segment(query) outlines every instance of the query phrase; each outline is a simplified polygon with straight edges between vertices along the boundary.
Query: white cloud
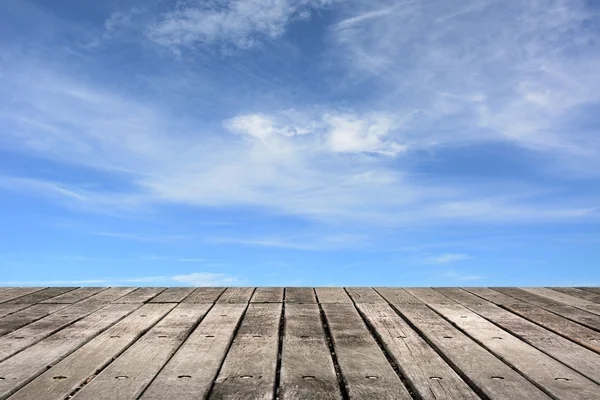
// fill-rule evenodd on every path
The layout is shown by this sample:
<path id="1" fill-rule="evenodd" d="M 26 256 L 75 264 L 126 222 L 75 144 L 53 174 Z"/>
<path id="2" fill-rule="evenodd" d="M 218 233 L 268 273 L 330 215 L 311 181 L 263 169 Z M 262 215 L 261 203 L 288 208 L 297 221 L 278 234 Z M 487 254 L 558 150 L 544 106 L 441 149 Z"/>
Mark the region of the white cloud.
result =
<path id="1" fill-rule="evenodd" d="M 450 253 L 440 255 L 426 258 L 425 257 L 424 262 L 432 264 L 445 264 L 459 261 L 464 260 L 470 258 L 468 255 L 464 254 Z"/>
<path id="2" fill-rule="evenodd" d="M 151 276 L 131 278 L 109 278 L 76 280 L 61 280 L 39 281 L 16 281 L 0 282 L 0 285 L 21 285 L 44 286 L 48 285 L 52 286 L 59 285 L 115 285 L 146 284 L 151 283 L 156 285 L 181 284 L 196 286 L 232 286 L 241 284 L 241 282 L 237 277 L 220 273 L 198 272 L 184 275 L 166 276 Z"/>
<path id="3" fill-rule="evenodd" d="M 215 0 L 213 1 L 190 1 L 164 14 L 162 18 L 148 29 L 147 34 L 150 39 L 161 45 L 177 50 L 181 47 L 186 47 L 202 44 L 209 44 L 218 43 L 232 45 L 239 48 L 248 48 L 263 40 L 274 39 L 283 35 L 288 24 L 294 20 L 310 18 L 310 9 L 321 6 L 327 2 L 310 0 L 239 0 L 227 1 Z"/>

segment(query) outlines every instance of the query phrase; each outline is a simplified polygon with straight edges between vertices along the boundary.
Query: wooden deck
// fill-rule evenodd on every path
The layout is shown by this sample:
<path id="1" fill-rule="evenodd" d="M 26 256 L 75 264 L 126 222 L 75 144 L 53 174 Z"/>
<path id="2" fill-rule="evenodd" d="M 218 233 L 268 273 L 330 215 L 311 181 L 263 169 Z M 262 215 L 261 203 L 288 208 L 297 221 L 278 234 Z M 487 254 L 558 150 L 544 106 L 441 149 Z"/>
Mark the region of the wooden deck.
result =
<path id="1" fill-rule="evenodd" d="M 0 399 L 23 400 L 63 399 L 144 399 L 404 399 L 600 399 L 600 288 L 271 288 L 53 288 L 20 288 L 0 288 Z"/>

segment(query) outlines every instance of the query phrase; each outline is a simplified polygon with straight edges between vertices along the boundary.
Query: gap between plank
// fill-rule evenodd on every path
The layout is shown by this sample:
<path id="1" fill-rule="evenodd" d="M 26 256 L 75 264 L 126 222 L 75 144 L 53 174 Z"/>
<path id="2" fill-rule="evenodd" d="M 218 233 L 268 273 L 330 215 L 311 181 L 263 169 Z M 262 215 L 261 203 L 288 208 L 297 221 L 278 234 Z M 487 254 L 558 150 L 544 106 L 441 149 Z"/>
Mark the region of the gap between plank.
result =
<path id="1" fill-rule="evenodd" d="M 285 323 L 285 301 L 282 301 L 282 310 L 279 323 L 278 332 L 278 354 L 277 358 L 275 379 L 274 394 L 274 399 L 279 400 L 281 390 L 280 386 L 281 380 L 281 375 L 282 355 L 284 335 Z M 285 292 L 286 290 L 284 286 L 283 293 L 283 299 L 285 299 Z"/>
<path id="2" fill-rule="evenodd" d="M 341 370 L 333 344 L 332 334 L 323 309 L 322 305 L 319 301 L 318 295 L 315 289 L 313 288 L 315 295 L 316 301 L 318 306 L 320 318 L 324 329 L 325 337 L 332 359 L 336 376 L 340 390 L 341 394 L 343 400 L 349 400 L 350 398 L 348 392 L 347 384 L 342 374 L 341 375 Z"/>

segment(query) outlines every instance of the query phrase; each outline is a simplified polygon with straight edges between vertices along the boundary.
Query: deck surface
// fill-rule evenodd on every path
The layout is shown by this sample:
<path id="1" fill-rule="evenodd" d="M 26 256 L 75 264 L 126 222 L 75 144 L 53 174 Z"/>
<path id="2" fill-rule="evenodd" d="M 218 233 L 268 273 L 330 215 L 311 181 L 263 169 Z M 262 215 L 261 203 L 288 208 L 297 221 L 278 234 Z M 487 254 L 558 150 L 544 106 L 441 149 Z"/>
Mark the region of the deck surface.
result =
<path id="1" fill-rule="evenodd" d="M 213 288 L 78 288 L 0 287 L 0 400 L 109 399 L 381 399 L 600 399 L 600 288 L 373 288 L 367 287 Z"/>

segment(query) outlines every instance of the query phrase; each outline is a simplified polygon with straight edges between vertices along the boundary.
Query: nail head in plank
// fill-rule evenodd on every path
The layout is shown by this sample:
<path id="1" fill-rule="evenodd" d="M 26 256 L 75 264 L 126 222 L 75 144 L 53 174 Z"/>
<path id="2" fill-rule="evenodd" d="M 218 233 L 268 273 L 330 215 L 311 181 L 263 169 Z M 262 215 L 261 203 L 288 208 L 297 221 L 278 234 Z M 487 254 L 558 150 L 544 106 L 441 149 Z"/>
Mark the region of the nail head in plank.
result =
<path id="1" fill-rule="evenodd" d="M 252 303 L 279 303 L 283 302 L 283 291 L 284 291 L 282 287 L 258 287 L 255 291 L 250 301 Z"/>
<path id="2" fill-rule="evenodd" d="M 80 319 L 96 311 L 117 298 L 134 289 L 122 288 L 111 288 L 82 301 L 66 307 L 56 312 L 1 337 L 0 338 L 0 361 L 4 360 L 17 352 L 38 342 L 46 337 Z"/>
<path id="3" fill-rule="evenodd" d="M 47 371 L 42 374 L 11 397 L 11 400 L 32 400 L 44 398 L 53 399 L 64 399 L 94 375 L 98 371 L 105 367 L 176 306 L 174 303 L 140 305 L 130 304 L 122 307 L 139 308 L 129 315 L 87 343 Z"/>
<path id="4" fill-rule="evenodd" d="M 547 355 L 536 348 L 518 339 L 460 304 L 429 304 L 430 307 L 456 325 L 470 336 L 542 387 L 549 393 L 558 398 L 581 399 L 592 399 L 600 390 L 600 386 Z"/>
<path id="5" fill-rule="evenodd" d="M 216 303 L 225 304 L 223 303 L 238 304 L 247 304 L 249 301 L 254 291 L 254 287 L 229 287 L 224 291 L 218 299 Z"/>
<path id="6" fill-rule="evenodd" d="M 496 291 L 516 298 L 527 303 L 535 305 L 574 321 L 600 331 L 600 316 L 581 309 L 576 307 L 570 306 L 524 290 L 516 288 L 494 288 Z"/>
<path id="7" fill-rule="evenodd" d="M 299 400 L 312 398 L 323 399 L 341 399 L 341 394 L 335 371 L 333 362 L 326 339 L 318 305 L 314 304 L 291 304 L 286 304 L 281 366 L 280 398 L 284 400 Z"/>
<path id="8" fill-rule="evenodd" d="M 282 304 L 270 303 L 251 303 L 248 308 L 214 385 L 209 397 L 211 399 L 272 399 L 274 395 L 278 354 L 279 328 L 282 311 Z"/>
<path id="9" fill-rule="evenodd" d="M 352 303 L 352 301 L 345 290 L 341 287 L 319 287 L 315 288 L 319 303 L 331 303 L 348 304 Z"/>
<path id="10" fill-rule="evenodd" d="M 107 367 L 89 383 L 73 396 L 73 400 L 92 399 L 90 400 L 136 399 L 150 383 L 186 338 L 199 321 L 210 308 L 211 304 L 179 304 L 165 317 Z"/>
<path id="11" fill-rule="evenodd" d="M 177 303 L 181 302 L 193 292 L 198 289 L 191 287 L 174 287 L 167 289 L 154 298 L 149 301 L 151 303 Z"/>
<path id="12" fill-rule="evenodd" d="M 130 293 L 112 302 L 114 303 L 131 304 L 142 304 L 147 302 L 152 299 L 158 295 L 166 289 L 165 287 L 142 287 L 136 289 Z"/>
<path id="13" fill-rule="evenodd" d="M 230 345 L 238 325 L 247 306 L 239 304 L 216 304 L 208 313 L 201 322 L 153 381 L 139 400 L 181 400 L 206 398 Z"/>
<path id="14" fill-rule="evenodd" d="M 35 304 L 23 310 L 2 318 L 0 320 L 0 336 L 4 335 L 38 320 L 45 317 L 66 307 L 68 304 Z"/>
<path id="15" fill-rule="evenodd" d="M 404 316 L 438 351 L 443 354 L 446 360 L 453 365 L 455 370 L 460 371 L 461 377 L 468 379 L 486 396 L 492 399 L 512 399 L 517 392 L 521 398 L 532 399 L 551 399 L 547 395 L 500 360 L 494 355 L 457 329 L 424 304 L 393 304 L 394 308 Z"/>
<path id="16" fill-rule="evenodd" d="M 107 287 L 82 287 L 65 293 L 54 297 L 48 298 L 40 303 L 45 303 L 72 304 L 78 302 L 94 295 L 108 289 Z"/>
<path id="17" fill-rule="evenodd" d="M 313 304 L 316 304 L 316 300 L 314 290 L 313 288 L 305 287 L 285 287 L 285 302 L 288 303 Z"/>
<path id="18" fill-rule="evenodd" d="M 395 312 L 388 304 L 363 304 L 356 305 L 380 338 L 388 353 L 423 400 L 430 400 L 479 399 L 479 397 L 434 350 L 427 344 L 425 340 L 404 321 Z"/>
<path id="19" fill-rule="evenodd" d="M 84 344 L 135 309 L 136 305 L 126 305 L 112 304 L 84 318 L 6 360 L 0 364 L 0 370 L 3 377 L 8 378 L 0 381 L 0 398 L 4 399 L 8 395 L 17 390 L 36 376 L 47 370 L 47 366 L 51 366 Z"/>
<path id="20" fill-rule="evenodd" d="M 410 394 L 392 367 L 355 308 L 353 304 L 335 304 L 327 303 L 322 305 L 332 339 L 340 370 L 348 391 L 349 397 L 355 399 L 411 399 Z"/>
<path id="21" fill-rule="evenodd" d="M 370 287 L 346 287 L 345 289 L 351 298 L 355 303 L 385 303 L 386 301 L 375 291 Z"/>
<path id="22" fill-rule="evenodd" d="M 522 340 L 554 358 L 597 383 L 600 383 L 600 355 L 548 330 L 513 313 L 488 302 L 484 304 L 464 304 L 466 307 Z M 448 292 L 449 297 L 462 304 L 459 300 L 462 296 L 454 296 Z"/>

